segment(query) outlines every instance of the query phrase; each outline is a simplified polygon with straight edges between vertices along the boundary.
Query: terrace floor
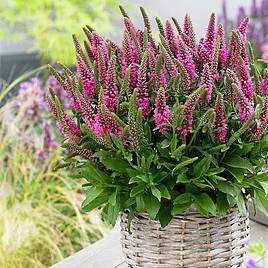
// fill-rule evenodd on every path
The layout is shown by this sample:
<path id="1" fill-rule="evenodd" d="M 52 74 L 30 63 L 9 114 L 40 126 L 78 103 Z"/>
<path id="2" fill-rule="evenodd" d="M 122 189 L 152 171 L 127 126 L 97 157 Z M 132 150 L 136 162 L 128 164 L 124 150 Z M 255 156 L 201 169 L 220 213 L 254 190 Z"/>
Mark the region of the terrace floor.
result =
<path id="1" fill-rule="evenodd" d="M 120 237 L 120 230 L 118 225 L 111 231 L 111 232 L 108 236 L 92 245 L 89 246 L 82 250 L 54 265 L 50 268 L 127 268 L 127 265 L 125 264 L 121 249 L 119 237 Z M 252 221 L 250 222 L 251 232 L 251 236 L 250 243 L 256 243 L 254 242 L 264 241 L 267 250 L 268 248 L 268 227 L 258 223 Z M 266 263 L 265 267 L 268 267 L 268 261 L 266 258 Z"/>

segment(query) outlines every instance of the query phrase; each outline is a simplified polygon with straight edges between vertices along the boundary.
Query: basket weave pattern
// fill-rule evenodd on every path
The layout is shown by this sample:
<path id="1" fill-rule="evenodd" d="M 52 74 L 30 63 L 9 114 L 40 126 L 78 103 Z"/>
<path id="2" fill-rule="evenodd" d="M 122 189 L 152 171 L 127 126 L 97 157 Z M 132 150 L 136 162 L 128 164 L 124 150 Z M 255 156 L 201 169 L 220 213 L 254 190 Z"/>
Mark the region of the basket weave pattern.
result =
<path id="1" fill-rule="evenodd" d="M 224 218 L 219 216 L 206 218 L 195 212 L 191 212 L 176 216 L 166 228 L 162 228 L 158 222 L 150 220 L 146 214 L 136 214 L 131 224 L 131 235 L 128 231 L 128 222 L 126 213 L 121 216 L 121 243 L 128 267 L 135 268 L 210 268 L 214 267 L 231 268 L 235 268 L 242 267 L 245 258 L 246 248 L 249 238 L 249 222 L 248 217 L 242 217 L 236 209 L 232 209 Z"/>

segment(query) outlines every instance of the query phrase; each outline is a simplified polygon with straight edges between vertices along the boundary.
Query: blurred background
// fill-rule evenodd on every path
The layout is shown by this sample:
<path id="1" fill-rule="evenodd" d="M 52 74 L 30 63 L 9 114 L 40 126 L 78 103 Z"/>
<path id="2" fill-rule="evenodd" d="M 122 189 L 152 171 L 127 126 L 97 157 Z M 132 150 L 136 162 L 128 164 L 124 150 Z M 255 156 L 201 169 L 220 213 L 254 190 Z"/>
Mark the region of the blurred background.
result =
<path id="1" fill-rule="evenodd" d="M 108 38 L 120 42 L 123 25 L 122 18 L 118 8 L 119 3 L 125 7 L 137 27 L 143 24 L 138 6 L 143 6 L 153 21 L 157 15 L 163 22 L 173 16 L 182 24 L 185 13 L 190 14 L 198 39 L 203 35 L 211 13 L 215 12 L 218 19 L 228 29 L 235 28 L 244 16 L 250 16 L 249 39 L 253 41 L 257 56 L 267 60 L 268 8 L 268 0 L 238 0 L 205 0 L 201 1 L 193 0 L 92 0 L 88 1 L 80 0 L 0 0 L 0 268 L 42 268 L 50 266 L 103 237 L 111 228 L 102 223 L 97 211 L 87 214 L 81 212 L 80 207 L 83 197 L 81 182 L 70 178 L 68 172 L 55 168 L 63 152 L 57 148 L 59 138 L 55 126 L 51 122 L 45 97 L 49 86 L 53 87 L 65 108 L 69 107 L 65 92 L 53 77 L 49 75 L 46 65 L 49 63 L 53 65 L 59 61 L 75 71 L 75 52 L 72 39 L 73 32 L 82 42 L 84 38 L 82 27 L 89 25 L 98 31 L 104 39 Z M 153 23 L 155 29 L 157 23 Z"/>

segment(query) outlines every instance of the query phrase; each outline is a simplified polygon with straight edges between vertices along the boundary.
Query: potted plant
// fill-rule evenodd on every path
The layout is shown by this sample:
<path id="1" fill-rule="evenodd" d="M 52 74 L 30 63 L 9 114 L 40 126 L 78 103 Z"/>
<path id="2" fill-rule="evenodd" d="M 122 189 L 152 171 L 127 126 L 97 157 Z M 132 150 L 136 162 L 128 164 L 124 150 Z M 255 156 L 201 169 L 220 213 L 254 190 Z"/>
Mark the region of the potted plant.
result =
<path id="1" fill-rule="evenodd" d="M 186 14 L 182 28 L 174 17 L 175 31 L 168 20 L 164 26 L 157 17 L 160 41 L 154 40 L 150 23 L 143 7 L 141 11 L 146 27 L 142 30 L 136 29 L 125 10 L 121 7 L 125 26 L 121 46 L 102 38 L 90 28 L 84 29 L 87 39 L 82 46 L 75 36 L 73 37 L 76 49 L 77 67 L 76 75 L 62 65 L 63 71 L 59 72 L 50 67 L 52 73 L 69 95 L 72 108 L 71 114 L 65 111 L 53 90 L 47 100 L 58 127 L 64 138 L 62 145 L 68 152 L 63 167 L 70 166 L 74 177 L 85 179 L 86 198 L 81 206 L 85 212 L 101 207 L 103 218 L 113 225 L 121 214 L 122 244 L 128 267 L 242 267 L 249 231 L 246 202 L 248 198 L 267 211 L 268 203 L 262 183 L 267 180 L 267 173 L 258 173 L 267 162 L 268 89 L 268 71 L 257 69 L 252 49 L 249 44 L 249 57 L 246 48 L 246 32 L 248 20 L 243 20 L 238 28 L 232 31 L 227 50 L 224 38 L 224 30 L 221 24 L 216 27 L 214 14 L 211 15 L 207 31 L 204 38 L 197 42 L 190 17 Z"/>

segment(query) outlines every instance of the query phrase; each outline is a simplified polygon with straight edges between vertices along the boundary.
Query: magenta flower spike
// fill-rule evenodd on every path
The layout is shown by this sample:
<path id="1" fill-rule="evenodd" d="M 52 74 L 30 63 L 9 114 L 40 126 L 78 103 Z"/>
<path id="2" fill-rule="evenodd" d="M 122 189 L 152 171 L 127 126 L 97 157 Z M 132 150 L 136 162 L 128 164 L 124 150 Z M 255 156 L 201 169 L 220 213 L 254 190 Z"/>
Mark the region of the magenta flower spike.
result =
<path id="1" fill-rule="evenodd" d="M 165 33 L 166 39 L 167 41 L 171 51 L 173 52 L 173 53 L 175 57 L 178 53 L 178 48 L 177 37 L 176 37 L 172 26 L 170 22 L 167 19 L 165 27 Z"/>
<path id="2" fill-rule="evenodd" d="M 98 73 L 100 81 L 104 82 L 106 78 L 107 70 L 106 61 L 107 63 L 107 61 L 104 56 L 102 49 L 99 46 L 98 48 L 98 58 L 97 63 Z"/>
<path id="3" fill-rule="evenodd" d="M 108 64 L 107 76 L 104 82 L 104 102 L 106 106 L 107 107 L 112 111 L 114 111 L 118 101 L 118 91 L 116 77 L 115 57 L 116 56 L 112 56 Z"/>
<path id="4" fill-rule="evenodd" d="M 136 96 L 136 103 L 138 107 L 142 109 L 142 113 L 143 117 L 144 117 L 148 116 L 150 112 L 149 107 L 149 94 L 147 80 L 147 53 L 145 52 L 143 56 L 142 61 L 139 68 L 138 73 L 138 78 Z"/>
<path id="5" fill-rule="evenodd" d="M 238 115 L 241 121 L 243 122 L 247 121 L 254 111 L 252 104 L 241 89 L 234 84 L 233 83 L 234 91 L 234 100 L 237 106 L 238 111 Z"/>
<path id="6" fill-rule="evenodd" d="M 244 42 L 246 41 L 248 28 L 249 22 L 249 18 L 247 17 L 245 18 L 244 18 L 240 24 L 237 29 L 241 34 Z"/>
<path id="7" fill-rule="evenodd" d="M 99 118 L 99 122 L 101 126 L 103 132 L 115 135 L 116 137 L 120 137 L 121 133 L 122 133 L 123 129 L 113 117 L 110 111 L 106 106 L 102 104 L 100 108 Z"/>
<path id="8" fill-rule="evenodd" d="M 264 100 L 264 102 L 262 112 L 260 116 L 260 121 L 262 122 L 267 120 L 268 118 L 268 98 L 267 96 Z"/>
<path id="9" fill-rule="evenodd" d="M 202 39 L 198 45 L 198 47 L 197 51 L 199 63 L 201 63 L 201 65 L 205 65 L 207 63 L 211 62 L 211 56 L 212 52 L 207 51 L 207 50 L 204 46 L 204 42 Z"/>
<path id="10" fill-rule="evenodd" d="M 184 18 L 183 31 L 184 35 L 188 36 L 189 38 L 186 40 L 189 41 L 185 44 L 188 46 L 189 46 L 194 52 L 196 48 L 196 39 L 192 24 L 192 22 L 190 17 L 187 13 Z"/>
<path id="11" fill-rule="evenodd" d="M 219 58 L 219 62 L 221 65 L 225 67 L 226 66 L 227 54 L 225 41 L 225 37 L 224 28 L 222 24 L 219 24 L 217 30 L 217 35 L 220 39 L 220 43 Z"/>
<path id="12" fill-rule="evenodd" d="M 63 82 L 63 84 L 64 88 L 67 93 L 68 97 L 69 95 L 71 107 L 73 108 L 73 110 L 77 112 L 80 109 L 79 104 L 73 92 L 72 87 L 70 83 L 71 83 L 71 81 L 67 81 L 66 78 Z"/>
<path id="13" fill-rule="evenodd" d="M 225 143 L 227 134 L 227 124 L 225 116 L 225 112 L 224 105 L 223 97 L 221 93 L 218 93 L 214 109 L 216 115 L 213 128 L 214 128 L 213 137 L 214 140 L 217 140 L 221 142 L 221 143 Z"/>
<path id="14" fill-rule="evenodd" d="M 173 60 L 168 53 L 163 47 L 161 47 L 162 51 L 165 64 L 167 70 L 172 79 L 173 79 L 177 76 L 178 72 L 177 68 Z"/>
<path id="15" fill-rule="evenodd" d="M 165 124 L 170 117 L 171 117 L 171 113 L 170 109 L 167 104 L 166 101 L 165 91 L 163 87 L 160 87 L 157 93 L 157 96 L 155 102 L 154 116 L 155 124 L 156 126 L 160 125 Z M 170 130 L 170 127 L 168 126 L 160 126 L 160 132 L 165 132 Z"/>
<path id="16" fill-rule="evenodd" d="M 237 67 L 238 67 L 239 75 L 239 79 L 242 91 L 249 100 L 251 100 L 253 96 L 253 84 L 251 79 L 250 74 L 248 67 L 245 63 L 241 56 L 240 58 L 239 56 Z"/>
<path id="17" fill-rule="evenodd" d="M 215 22 L 215 15 L 213 12 L 210 17 L 210 19 L 207 30 L 206 35 L 204 41 L 204 46 L 205 48 L 211 56 L 212 58 L 212 52 L 214 51 L 216 40 Z"/>
<path id="18" fill-rule="evenodd" d="M 195 65 L 191 51 L 185 44 L 181 38 L 179 36 L 178 38 L 178 52 L 177 57 L 184 66 L 188 73 L 190 77 L 190 78 L 194 78 L 196 76 Z"/>
<path id="19" fill-rule="evenodd" d="M 94 76 L 93 74 L 86 65 L 82 58 L 77 53 L 77 74 L 80 79 L 81 79 L 85 93 L 85 95 L 90 97 L 94 97 L 95 91 L 95 85 Z"/>
<path id="20" fill-rule="evenodd" d="M 123 39 L 122 44 L 122 58 L 123 63 L 122 70 L 122 75 L 124 78 L 126 69 L 131 63 L 130 78 L 130 88 L 133 90 L 137 85 L 137 76 L 136 63 L 135 54 L 133 57 L 133 49 L 130 45 L 131 41 L 132 42 L 127 31 L 124 31 Z"/>
<path id="21" fill-rule="evenodd" d="M 195 109 L 197 98 L 198 100 L 199 93 L 195 91 L 195 92 L 192 93 L 187 100 L 184 105 L 184 107 L 181 115 L 184 117 L 182 124 L 178 129 L 178 130 L 181 135 L 181 138 L 184 142 L 185 141 L 188 134 L 188 133 L 192 131 L 193 115 Z"/>
<path id="22" fill-rule="evenodd" d="M 94 60 L 97 60 L 98 58 L 98 47 L 100 47 L 102 51 L 106 61 L 107 59 L 108 61 L 108 52 L 107 47 L 105 41 L 101 38 L 97 32 L 93 31 L 91 34 L 92 41 L 91 44 L 92 52 L 94 56 Z"/>
<path id="23" fill-rule="evenodd" d="M 148 61 L 151 77 L 153 86 L 155 87 L 153 88 L 157 88 L 157 76 L 155 66 L 156 68 L 156 58 L 154 54 L 151 50 L 149 50 L 148 55 Z"/>
<path id="24" fill-rule="evenodd" d="M 261 84 L 261 88 L 263 93 L 268 94 L 268 69 L 265 69 L 263 78 Z"/>
<path id="25" fill-rule="evenodd" d="M 206 86 L 207 90 L 207 94 L 206 98 L 207 102 L 210 102 L 212 95 L 213 86 L 214 82 L 211 66 L 209 64 L 205 64 L 201 75 L 201 79 L 199 85 L 199 87 L 204 86 Z"/>

